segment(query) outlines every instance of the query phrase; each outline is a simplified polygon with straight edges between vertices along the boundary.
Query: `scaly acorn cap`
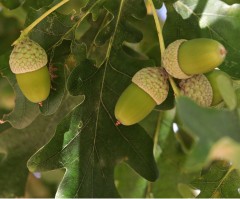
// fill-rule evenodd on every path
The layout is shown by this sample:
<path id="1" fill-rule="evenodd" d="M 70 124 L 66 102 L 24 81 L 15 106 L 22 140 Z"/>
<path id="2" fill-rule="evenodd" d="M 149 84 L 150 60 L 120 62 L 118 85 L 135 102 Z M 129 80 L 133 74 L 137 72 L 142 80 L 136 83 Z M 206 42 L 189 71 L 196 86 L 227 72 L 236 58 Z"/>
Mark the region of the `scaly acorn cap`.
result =
<path id="1" fill-rule="evenodd" d="M 168 76 L 165 70 L 161 67 L 148 67 L 140 70 L 133 76 L 132 81 L 134 83 L 142 89 L 147 93 L 153 98 L 157 105 L 161 104 L 167 97 L 169 89 L 169 85 L 167 80 L 168 78 Z"/>
<path id="2" fill-rule="evenodd" d="M 181 89 L 181 93 L 186 96 L 187 96 L 193 100 L 197 103 L 202 106 L 207 107 L 211 106 L 212 101 L 213 97 L 213 92 L 212 87 L 206 76 L 202 74 L 198 74 L 200 75 L 195 75 L 192 77 L 188 79 L 182 80 L 180 81 L 179 85 Z"/>
<path id="3" fill-rule="evenodd" d="M 47 55 L 44 49 L 37 43 L 27 37 L 14 46 L 14 48 L 10 56 L 10 60 L 9 61 L 10 67 L 13 73 L 17 74 L 21 74 L 35 71 L 43 67 L 47 64 Z"/>
<path id="4" fill-rule="evenodd" d="M 178 58 L 178 52 L 180 45 L 184 42 L 188 40 L 180 39 L 182 40 L 177 40 L 172 43 L 168 46 L 164 52 L 162 59 L 162 64 L 163 66 L 169 74 L 175 78 L 180 79 L 186 79 L 191 77 L 191 75 L 188 75 L 183 72 L 179 65 Z"/>

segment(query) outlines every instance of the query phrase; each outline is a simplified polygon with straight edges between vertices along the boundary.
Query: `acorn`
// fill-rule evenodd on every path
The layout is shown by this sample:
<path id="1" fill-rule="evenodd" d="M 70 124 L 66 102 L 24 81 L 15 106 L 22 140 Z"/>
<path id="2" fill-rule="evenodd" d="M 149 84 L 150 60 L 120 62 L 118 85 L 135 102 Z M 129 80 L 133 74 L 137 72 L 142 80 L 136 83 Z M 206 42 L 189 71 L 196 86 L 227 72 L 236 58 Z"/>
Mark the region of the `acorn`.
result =
<path id="1" fill-rule="evenodd" d="M 116 124 L 131 125 L 135 124 L 139 122 L 143 119 L 153 110 L 155 106 L 161 104 L 167 97 L 169 89 L 169 85 L 167 79 L 168 77 L 166 72 L 163 68 L 157 67 L 148 67 L 142 69 L 135 74 L 132 79 L 132 83 L 126 88 L 119 98 L 116 104 L 115 109 L 115 116 L 117 120 L 118 120 Z"/>
<path id="2" fill-rule="evenodd" d="M 214 70 L 206 74 L 203 74 L 195 75 L 188 79 L 181 80 L 179 84 L 181 91 L 182 94 L 189 97 L 195 101 L 197 103 L 202 106 L 208 107 L 217 105 L 223 101 L 219 88 L 219 84 L 217 82 L 217 78 L 222 75 L 225 76 L 231 81 L 231 79 L 225 72 L 218 70 Z"/>
<path id="3" fill-rule="evenodd" d="M 27 37 L 26 37 L 15 45 L 13 50 L 10 56 L 9 64 L 12 72 L 16 74 L 16 78 L 19 86 L 22 92 L 26 98 L 30 101 L 34 103 L 39 103 L 45 100 L 49 96 L 51 85 L 50 75 L 47 66 L 46 67 L 47 61 L 47 55 L 44 49 L 37 43 L 33 41 Z"/>
<path id="4" fill-rule="evenodd" d="M 226 56 L 227 52 L 225 48 L 222 44 L 215 40 L 206 38 L 199 38 L 195 39 L 189 40 L 180 39 L 182 40 L 177 40 L 169 45 L 165 51 L 163 55 L 162 62 L 163 66 L 170 75 L 178 79 L 185 79 L 189 78 L 194 75 L 199 74 L 206 73 L 211 71 L 215 68 L 222 64 Z"/>

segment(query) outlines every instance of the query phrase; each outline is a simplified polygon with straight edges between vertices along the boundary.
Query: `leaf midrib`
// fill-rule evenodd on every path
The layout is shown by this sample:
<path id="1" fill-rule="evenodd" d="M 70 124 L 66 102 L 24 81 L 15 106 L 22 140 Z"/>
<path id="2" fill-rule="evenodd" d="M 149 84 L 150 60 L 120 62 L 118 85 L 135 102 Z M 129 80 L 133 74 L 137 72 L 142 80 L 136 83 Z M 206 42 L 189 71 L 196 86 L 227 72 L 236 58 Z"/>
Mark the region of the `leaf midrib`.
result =
<path id="1" fill-rule="evenodd" d="M 121 0 L 120 6 L 119 8 L 118 15 L 116 21 L 116 23 L 113 34 L 110 39 L 109 45 L 107 50 L 105 66 L 104 65 L 104 70 L 102 80 L 102 84 L 101 84 L 99 100 L 98 104 L 97 115 L 95 129 L 95 133 L 93 147 L 93 152 L 96 148 L 96 142 L 97 134 L 98 124 L 100 113 L 100 105 L 101 107 L 103 93 L 104 85 L 106 77 L 107 66 L 108 66 L 112 49 L 113 44 L 116 34 L 117 30 L 120 20 L 123 7 L 125 0 Z M 94 194 L 93 192 L 94 188 L 93 187 L 93 182 L 92 185 L 92 198 Z M 103 170 L 102 172 L 104 173 Z M 94 159 L 93 160 L 94 162 Z M 93 168 L 92 169 L 93 171 Z"/>
<path id="2" fill-rule="evenodd" d="M 219 189 L 220 191 L 220 188 L 223 184 L 224 182 L 234 169 L 234 168 L 232 165 L 224 176 L 220 181 L 218 185 L 214 191 L 213 192 L 210 198 L 213 198 L 215 194 Z"/>

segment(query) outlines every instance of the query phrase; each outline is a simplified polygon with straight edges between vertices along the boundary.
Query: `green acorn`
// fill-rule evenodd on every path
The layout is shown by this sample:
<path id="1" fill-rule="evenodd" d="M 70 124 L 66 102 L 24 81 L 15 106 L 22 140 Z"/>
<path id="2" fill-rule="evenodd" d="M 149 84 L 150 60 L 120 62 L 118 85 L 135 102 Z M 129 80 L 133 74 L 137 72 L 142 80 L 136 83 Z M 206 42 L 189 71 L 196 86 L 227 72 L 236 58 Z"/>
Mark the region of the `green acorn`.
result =
<path id="1" fill-rule="evenodd" d="M 231 78 L 224 72 L 219 70 L 214 70 L 206 74 L 203 74 L 195 75 L 188 79 L 181 80 L 179 84 L 181 91 L 182 94 L 187 96 L 194 100 L 197 103 L 202 106 L 208 107 L 217 105 L 223 101 L 219 88 L 219 84 L 217 82 L 217 78 L 220 76 L 224 76 L 228 78 L 231 82 Z"/>
<path id="2" fill-rule="evenodd" d="M 204 38 L 193 39 L 188 41 L 186 40 L 178 40 L 170 44 L 165 51 L 162 60 L 163 66 L 170 75 L 176 78 L 181 79 L 186 79 L 194 75 L 199 74 L 205 73 L 209 72 L 220 65 L 224 61 L 227 52 L 223 45 L 217 41 L 212 39 Z"/>
<path id="3" fill-rule="evenodd" d="M 27 37 L 14 46 L 12 53 L 11 53 L 9 62 L 12 72 L 16 74 L 16 78 L 19 86 L 22 92 L 26 98 L 30 101 L 35 103 L 39 103 L 45 100 L 49 96 L 51 85 L 50 77 L 48 69 L 46 65 L 47 63 L 47 55 L 44 49 L 37 43 Z"/>
<path id="4" fill-rule="evenodd" d="M 139 122 L 143 119 L 153 110 L 155 106 L 160 104 L 167 98 L 169 87 L 167 79 L 168 77 L 164 69 L 159 67 L 148 67 L 139 71 L 134 75 L 132 79 L 132 83 L 126 88 L 119 98 L 115 107 L 115 117 L 119 121 L 115 124 L 132 125 Z"/>

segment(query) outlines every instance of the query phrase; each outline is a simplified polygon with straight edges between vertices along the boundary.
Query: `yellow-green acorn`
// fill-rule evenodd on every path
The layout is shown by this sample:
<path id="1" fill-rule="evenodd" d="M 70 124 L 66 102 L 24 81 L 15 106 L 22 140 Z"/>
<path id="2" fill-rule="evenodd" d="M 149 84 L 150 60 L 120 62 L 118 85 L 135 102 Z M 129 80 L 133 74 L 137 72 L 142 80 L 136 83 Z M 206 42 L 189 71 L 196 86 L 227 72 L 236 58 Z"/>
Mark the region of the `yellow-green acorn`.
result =
<path id="1" fill-rule="evenodd" d="M 197 103 L 202 106 L 208 107 L 210 106 L 214 106 L 218 104 L 223 100 L 221 94 L 219 90 L 219 86 L 217 82 L 217 78 L 221 75 L 227 76 L 226 77 L 231 81 L 231 79 L 227 74 L 222 71 L 218 70 L 214 70 L 206 74 L 203 74 L 195 75 L 188 79 L 181 80 L 179 84 L 181 91 L 182 94 L 189 97 L 195 101 Z"/>
<path id="2" fill-rule="evenodd" d="M 162 61 L 163 66 L 170 75 L 176 78 L 181 79 L 186 79 L 194 75 L 199 74 L 206 73 L 212 70 L 220 65 L 224 60 L 226 56 L 227 52 L 225 48 L 222 44 L 215 40 L 206 38 L 196 38 L 198 39 L 187 40 L 181 39 L 183 40 L 178 40 L 170 44 L 165 51 L 163 56 Z"/>
<path id="3" fill-rule="evenodd" d="M 161 104 L 167 97 L 169 89 L 169 85 L 167 79 L 168 77 L 166 72 L 163 68 L 157 67 L 148 67 L 143 69 L 142 69 L 135 74 L 132 79 L 132 83 L 126 88 L 119 98 L 115 107 L 115 117 L 119 121 L 115 124 L 132 125 L 139 122 L 143 119 L 153 110 L 155 106 Z"/>
<path id="4" fill-rule="evenodd" d="M 35 103 L 39 103 L 45 100 L 49 95 L 51 86 L 50 75 L 47 66 L 46 67 L 47 61 L 47 55 L 44 49 L 37 43 L 27 37 L 14 46 L 12 53 L 11 53 L 9 62 L 12 72 L 16 74 L 16 78 L 19 86 L 22 92 L 26 98 L 30 101 Z"/>

